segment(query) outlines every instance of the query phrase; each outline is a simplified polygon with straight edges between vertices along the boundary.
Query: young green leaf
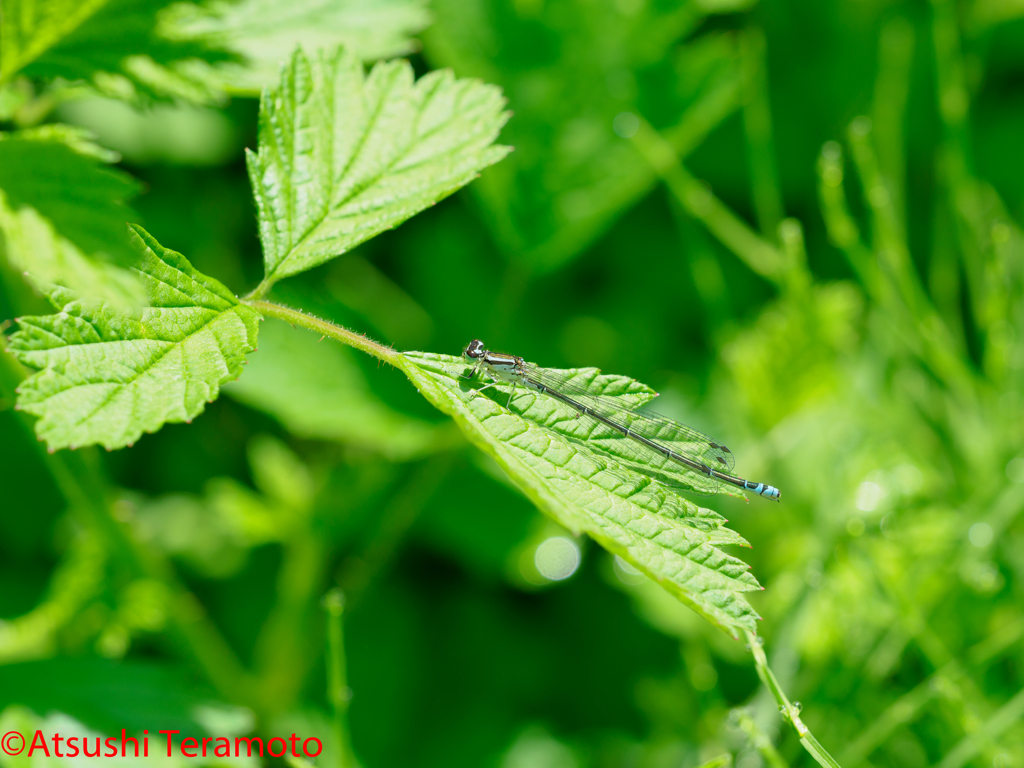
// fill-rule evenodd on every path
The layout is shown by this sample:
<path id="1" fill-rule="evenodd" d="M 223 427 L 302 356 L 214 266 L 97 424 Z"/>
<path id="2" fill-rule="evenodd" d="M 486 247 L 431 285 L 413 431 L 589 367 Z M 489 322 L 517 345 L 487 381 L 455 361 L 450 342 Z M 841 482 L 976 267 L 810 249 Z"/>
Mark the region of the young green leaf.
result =
<path id="1" fill-rule="evenodd" d="M 452 416 L 472 442 L 494 458 L 538 507 L 571 531 L 588 534 L 606 549 L 632 563 L 718 627 L 737 637 L 743 629 L 753 631 L 758 617 L 742 593 L 760 588 L 744 562 L 723 553 L 718 546 L 730 544 L 747 545 L 739 535 L 724 526 L 725 520 L 715 512 L 701 508 L 666 487 L 581 440 L 579 415 L 554 399 L 520 391 L 507 409 L 510 385 L 498 385 L 479 393 L 463 376 L 468 366 L 460 358 L 426 353 L 406 353 L 401 366 L 423 395 L 436 407 Z M 655 396 L 648 387 L 621 376 L 600 376 L 591 368 L 574 372 L 575 379 L 593 393 L 619 397 L 624 407 L 634 407 Z"/>
<path id="2" fill-rule="evenodd" d="M 177 36 L 207 42 L 213 47 L 222 47 L 239 54 L 243 62 L 218 66 L 215 73 L 228 91 L 258 95 L 264 87 L 270 86 L 278 80 L 281 62 L 286 61 L 300 43 L 317 49 L 333 49 L 342 44 L 366 62 L 409 54 L 414 48 L 412 36 L 428 25 L 430 17 L 425 0 L 292 0 L 286 3 L 275 0 L 242 0 L 238 2 L 197 5 L 181 3 L 169 23 Z"/>
<path id="3" fill-rule="evenodd" d="M 5 254 L 14 270 L 26 273 L 34 283 L 57 283 L 88 297 L 124 303 L 138 303 L 142 295 L 137 279 L 126 269 L 135 257 L 123 234 L 126 222 L 133 214 L 123 201 L 137 193 L 138 185 L 129 175 L 103 165 L 112 158 L 79 130 L 57 125 L 16 133 L 0 133 L 0 229 L 6 241 Z"/>
<path id="4" fill-rule="evenodd" d="M 507 118 L 499 89 L 471 80 L 456 80 L 450 71 L 434 71 L 415 82 L 410 64 L 400 61 L 377 64 L 366 78 L 360 62 L 353 53 L 340 49 L 330 54 L 321 52 L 311 61 L 298 49 L 283 72 L 279 87 L 261 100 L 259 150 L 248 154 L 249 173 L 257 204 L 266 275 L 264 289 L 278 279 L 310 269 L 397 225 L 468 183 L 482 169 L 500 160 L 510 150 L 492 143 Z"/>
<path id="5" fill-rule="evenodd" d="M 79 299 L 67 289 L 56 287 L 49 292 L 58 314 L 18 319 L 20 330 L 11 336 L 9 348 L 23 364 L 37 371 L 20 385 L 17 407 L 39 417 L 35 431 L 53 449 L 99 443 L 110 449 L 132 444 L 145 432 L 154 432 L 167 422 L 189 421 L 217 396 L 221 385 L 238 377 L 245 354 L 255 348 L 259 314 L 239 302 L 222 284 L 197 272 L 182 255 L 162 247 L 140 227 L 133 227 L 133 243 L 142 256 L 137 270 L 148 295 L 150 306 L 140 311 L 120 310 L 100 302 Z"/>

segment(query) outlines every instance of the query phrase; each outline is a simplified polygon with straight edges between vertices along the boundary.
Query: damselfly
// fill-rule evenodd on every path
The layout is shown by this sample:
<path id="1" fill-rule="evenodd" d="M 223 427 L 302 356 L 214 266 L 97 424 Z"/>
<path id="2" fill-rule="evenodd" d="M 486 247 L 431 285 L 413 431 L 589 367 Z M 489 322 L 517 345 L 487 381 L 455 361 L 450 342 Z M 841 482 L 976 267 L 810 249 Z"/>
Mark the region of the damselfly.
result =
<path id="1" fill-rule="evenodd" d="M 779 490 L 769 485 L 748 481 L 730 474 L 735 464 L 734 456 L 728 448 L 700 433 L 668 418 L 652 413 L 624 407 L 608 396 L 592 394 L 570 382 L 566 376 L 554 370 L 542 369 L 527 363 L 520 357 L 488 351 L 481 340 L 474 340 L 463 350 L 463 358 L 474 364 L 473 375 L 481 370 L 492 379 L 492 383 L 505 382 L 552 397 L 600 425 L 605 438 L 615 436 L 614 454 L 631 456 L 639 467 L 652 466 L 660 474 L 678 478 L 680 482 L 698 491 L 712 493 L 720 491 L 722 482 L 778 502 L 781 495 Z M 609 442 L 604 440 L 604 450 Z"/>

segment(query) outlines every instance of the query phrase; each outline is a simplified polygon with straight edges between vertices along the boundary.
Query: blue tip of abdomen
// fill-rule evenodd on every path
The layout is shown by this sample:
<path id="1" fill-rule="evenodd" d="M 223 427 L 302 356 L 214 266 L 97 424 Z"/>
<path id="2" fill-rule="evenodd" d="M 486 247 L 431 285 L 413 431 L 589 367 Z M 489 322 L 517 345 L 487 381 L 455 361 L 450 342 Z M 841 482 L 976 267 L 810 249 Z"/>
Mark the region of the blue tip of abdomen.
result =
<path id="1" fill-rule="evenodd" d="M 782 493 L 775 487 L 762 483 L 756 483 L 745 481 L 745 488 L 761 496 L 775 501 L 779 501 Z"/>

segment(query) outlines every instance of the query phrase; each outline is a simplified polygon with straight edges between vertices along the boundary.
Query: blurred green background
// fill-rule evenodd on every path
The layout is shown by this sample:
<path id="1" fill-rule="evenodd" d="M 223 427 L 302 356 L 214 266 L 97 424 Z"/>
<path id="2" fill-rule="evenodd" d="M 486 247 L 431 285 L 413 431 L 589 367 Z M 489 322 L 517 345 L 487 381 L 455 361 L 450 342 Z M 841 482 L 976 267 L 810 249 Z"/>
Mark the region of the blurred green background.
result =
<path id="1" fill-rule="evenodd" d="M 276 286 L 273 296 L 401 348 L 456 353 L 473 337 L 548 367 L 592 366 L 635 377 L 661 391 L 658 410 L 727 442 L 743 475 L 781 487 L 783 503 L 702 498 L 753 545 L 738 551 L 766 590 L 752 596 L 770 662 L 810 728 L 843 766 L 1024 766 L 1024 152 L 1024 5 L 1016 1 L 848 2 L 709 0 L 432 0 L 411 59 L 420 74 L 441 67 L 502 86 L 513 114 L 501 138 L 516 151 L 459 194 L 325 266 Z M 393 370 L 270 319 L 242 378 L 190 425 L 170 425 L 122 452 L 77 451 L 138 547 L 122 552 L 84 499 L 73 497 L 4 400 L 0 420 L 0 729 L 67 716 L 101 733 L 177 727 L 188 733 L 320 734 L 334 760 L 325 667 L 326 621 L 319 599 L 334 585 L 343 589 L 350 742 L 363 767 L 688 768 L 728 751 L 740 766 L 812 764 L 758 680 L 748 651 L 621 562 L 545 519 Z M 256 99 L 199 107 L 160 100 L 136 106 L 83 93 L 39 117 L 90 128 L 143 186 L 132 206 L 150 233 L 240 294 L 257 284 L 262 264 L 242 148 L 256 146 Z M 8 269 L 0 316 L 47 311 L 42 301 Z M 139 576 L 138 557 L 174 574 L 169 582 Z M 31 763 L 0 755 L 3 768 Z"/>

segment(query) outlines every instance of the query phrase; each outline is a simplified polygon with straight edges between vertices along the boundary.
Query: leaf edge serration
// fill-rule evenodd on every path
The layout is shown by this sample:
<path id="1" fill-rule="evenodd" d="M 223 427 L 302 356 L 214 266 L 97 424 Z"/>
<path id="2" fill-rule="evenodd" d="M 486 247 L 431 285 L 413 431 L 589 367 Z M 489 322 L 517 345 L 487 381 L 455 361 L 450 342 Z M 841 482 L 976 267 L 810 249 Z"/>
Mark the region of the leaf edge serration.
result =
<path id="1" fill-rule="evenodd" d="M 727 529 L 732 535 L 711 532 L 706 534 L 705 545 L 724 559 L 735 573 L 725 573 L 723 569 L 716 569 L 735 583 L 719 606 L 712 605 L 710 600 L 702 601 L 689 592 L 667 572 L 659 572 L 651 563 L 640 560 L 626 547 L 591 522 L 592 511 L 585 510 L 574 501 L 562 495 L 520 459 L 500 440 L 486 429 L 457 398 L 433 395 L 452 393 L 431 392 L 435 387 L 444 389 L 418 363 L 417 354 L 426 360 L 456 360 L 447 356 L 424 353 L 407 353 L 402 355 L 402 370 L 430 403 L 453 418 L 470 442 L 495 460 L 537 508 L 576 534 L 584 532 L 603 548 L 632 564 L 698 614 L 735 639 L 739 639 L 744 631 L 756 632 L 756 623 L 761 618 L 742 594 L 763 589 L 749 569 L 750 565 L 718 549 L 723 544 L 747 544 L 742 538 Z M 705 590 L 702 594 L 707 597 L 726 590 Z"/>
<path id="2" fill-rule="evenodd" d="M 133 445 L 142 435 L 154 433 L 168 423 L 189 422 L 204 411 L 207 404 L 216 400 L 223 385 L 241 376 L 245 355 L 255 350 L 259 322 L 263 319 L 256 310 L 242 303 L 220 282 L 197 271 L 182 254 L 163 247 L 139 225 L 129 224 L 130 240 L 139 253 L 139 266 L 132 269 L 146 285 L 150 306 L 139 309 L 112 306 L 106 302 L 82 298 L 62 286 L 50 286 L 45 294 L 57 311 L 51 315 L 22 317 L 17 319 L 19 329 L 8 338 L 8 349 L 22 365 L 33 371 L 18 387 L 16 409 L 37 417 L 35 432 L 51 451 L 97 444 L 111 450 Z M 62 375 L 47 357 L 47 352 L 94 343 L 110 344 L 166 340 L 127 335 L 133 323 L 145 329 L 147 313 L 205 308 L 217 313 L 195 331 L 171 343 L 169 350 L 178 347 L 228 314 L 236 316 L 245 341 L 227 352 L 217 345 L 226 372 L 213 381 L 183 379 L 184 384 L 198 384 L 207 394 L 189 403 L 184 397 L 179 409 L 167 406 L 163 413 L 132 421 L 117 433 L 104 434 L 102 428 L 86 424 L 87 418 L 70 425 L 63 422 L 46 404 L 47 400 L 78 385 L 38 397 L 47 377 Z M 206 300 L 216 306 L 152 303 L 161 285 L 179 290 L 155 274 L 159 264 L 181 276 L 182 284 L 207 293 Z M 79 321 L 79 326 L 96 335 L 99 340 L 82 344 L 68 343 L 43 348 L 32 341 L 45 335 L 66 341 L 46 327 L 46 323 Z M 115 384 L 115 393 L 131 386 L 155 365 L 149 365 L 131 380 Z M 110 324 L 106 330 L 95 324 L 99 314 Z M 102 405 L 113 400 L 113 393 Z M 111 338 L 101 339 L 105 331 Z"/>

